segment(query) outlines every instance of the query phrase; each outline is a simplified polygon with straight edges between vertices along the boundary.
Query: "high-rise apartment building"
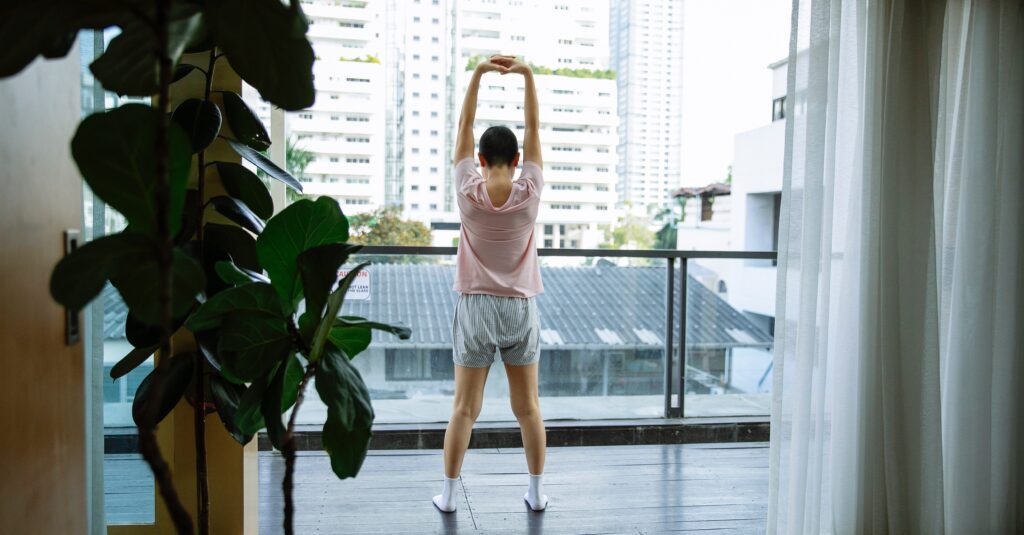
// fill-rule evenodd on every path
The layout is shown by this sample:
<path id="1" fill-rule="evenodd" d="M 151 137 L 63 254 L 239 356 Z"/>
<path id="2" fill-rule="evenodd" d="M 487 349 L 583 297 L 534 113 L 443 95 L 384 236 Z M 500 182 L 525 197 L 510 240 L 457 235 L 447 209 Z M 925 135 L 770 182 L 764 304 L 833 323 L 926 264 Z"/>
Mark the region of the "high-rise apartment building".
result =
<path id="1" fill-rule="evenodd" d="M 388 28 L 396 34 L 389 35 L 388 60 L 389 91 L 388 100 L 389 155 L 387 204 L 401 206 L 406 216 L 413 217 L 427 222 L 440 220 L 454 209 L 452 190 L 448 125 L 451 103 L 451 7 L 450 0 L 390 0 L 386 16 Z"/>
<path id="2" fill-rule="evenodd" d="M 651 204 L 662 205 L 669 201 L 669 192 L 680 185 L 682 100 L 682 53 L 683 7 L 679 0 L 611 0 L 609 42 L 612 68 L 617 71 L 618 104 L 617 109 L 620 120 L 618 131 L 618 186 L 619 201 L 641 209 Z"/>
<path id="3" fill-rule="evenodd" d="M 301 177 L 305 193 L 314 196 L 330 196 L 337 199 L 347 214 L 365 212 L 383 205 L 385 198 L 386 149 L 389 145 L 386 134 L 385 65 L 383 60 L 385 47 L 385 0 L 302 0 L 302 6 L 310 25 L 308 35 L 315 52 L 314 74 L 317 92 L 315 104 L 309 109 L 287 114 L 286 135 L 296 148 L 312 155 Z M 268 125 L 270 111 L 267 103 L 247 92 L 246 99 Z"/>
<path id="4" fill-rule="evenodd" d="M 454 77 L 457 89 L 449 125 L 450 136 L 454 136 L 462 101 L 471 73 L 472 60 L 496 53 L 517 54 L 539 68 L 535 77 L 540 105 L 542 145 L 546 186 L 538 222 L 538 244 L 545 247 L 591 248 L 602 242 L 604 235 L 601 226 L 614 222 L 616 146 L 616 83 L 608 69 L 608 3 L 583 0 L 561 0 L 554 2 L 535 0 L 460 0 L 454 11 Z M 503 125 L 514 129 L 522 143 L 524 86 L 522 77 L 490 75 L 484 78 L 478 97 L 475 132 L 478 136 L 490 125 Z"/>

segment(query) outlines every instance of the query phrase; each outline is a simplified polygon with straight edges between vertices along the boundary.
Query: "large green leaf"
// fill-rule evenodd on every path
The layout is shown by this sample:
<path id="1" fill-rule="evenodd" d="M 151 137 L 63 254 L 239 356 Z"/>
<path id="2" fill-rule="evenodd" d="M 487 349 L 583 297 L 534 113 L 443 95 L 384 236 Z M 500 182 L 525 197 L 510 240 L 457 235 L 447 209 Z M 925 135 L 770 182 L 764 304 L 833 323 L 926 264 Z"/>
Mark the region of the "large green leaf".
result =
<path id="1" fill-rule="evenodd" d="M 339 268 L 346 262 L 350 255 L 358 251 L 363 246 L 344 243 L 330 243 L 307 250 L 298 255 L 297 262 L 305 296 L 306 312 L 317 319 L 321 317 L 330 291 L 338 281 Z"/>
<path id="2" fill-rule="evenodd" d="M 329 341 L 342 350 L 349 359 L 352 359 L 367 348 L 370 344 L 372 340 L 372 332 L 369 328 L 336 326 L 330 330 Z"/>
<path id="3" fill-rule="evenodd" d="M 150 325 L 159 325 L 158 280 L 159 267 L 156 256 L 156 246 L 153 238 L 133 232 L 125 232 L 101 238 L 84 245 L 58 263 L 51 277 L 50 288 L 54 299 L 69 309 L 79 310 L 101 291 L 108 279 L 118 290 L 135 319 Z M 204 276 L 198 264 L 177 248 L 173 252 L 172 274 L 173 278 L 172 315 L 180 319 L 187 313 L 204 284 Z"/>
<path id="4" fill-rule="evenodd" d="M 112 367 L 109 373 L 112 379 L 117 379 L 125 375 L 146 361 L 157 350 L 158 346 L 154 345 L 149 347 L 136 347 Z"/>
<path id="5" fill-rule="evenodd" d="M 153 403 L 157 404 L 156 411 L 156 420 L 151 423 L 156 425 L 166 417 L 182 397 L 192 377 L 194 368 L 194 355 L 190 353 L 174 355 L 166 365 L 167 369 L 164 379 L 162 392 L 159 398 L 154 398 L 153 395 L 159 375 L 156 368 L 140 383 L 134 395 L 132 414 L 137 426 L 145 427 L 145 418 Z"/>
<path id="6" fill-rule="evenodd" d="M 218 261 L 215 265 L 215 270 L 218 275 L 225 282 L 234 286 L 238 286 L 252 282 L 260 282 L 269 284 L 269 279 L 262 274 L 247 270 L 236 265 L 229 261 Z"/>
<path id="7" fill-rule="evenodd" d="M 374 414 L 367 389 L 359 373 L 340 350 L 328 343 L 316 372 L 315 384 L 322 400 L 328 408 L 327 417 L 322 434 L 324 448 L 330 457 L 332 469 L 339 478 L 355 477 L 365 458 L 370 438 Z"/>
<path id="8" fill-rule="evenodd" d="M 188 319 L 185 324 L 188 329 L 194 332 L 206 331 L 219 328 L 227 316 L 231 314 L 244 314 L 252 316 L 263 316 L 284 321 L 281 311 L 281 304 L 275 291 L 269 284 L 261 283 L 250 283 L 223 291 L 210 298 L 193 314 Z"/>
<path id="9" fill-rule="evenodd" d="M 305 371 L 301 362 L 297 356 L 294 354 L 288 358 L 283 378 L 281 404 L 280 411 L 283 413 L 292 407 L 296 401 L 298 392 L 298 388 Z"/>
<path id="10" fill-rule="evenodd" d="M 242 395 L 246 390 L 244 386 L 232 383 L 217 374 L 211 374 L 209 383 L 213 401 L 219 416 L 227 431 L 238 443 L 243 445 L 248 444 L 252 439 L 255 433 L 246 433 L 237 426 L 235 421 Z"/>
<path id="11" fill-rule="evenodd" d="M 269 192 L 263 182 L 258 176 L 240 164 L 228 162 L 216 162 L 216 169 L 227 194 L 245 203 L 252 212 L 262 219 L 269 219 L 273 214 L 273 203 Z"/>
<path id="12" fill-rule="evenodd" d="M 129 231 L 99 238 L 81 246 L 58 262 L 51 276 L 50 283 L 51 294 L 57 302 L 72 310 L 80 310 L 98 295 L 117 267 L 130 261 L 139 255 L 152 250 L 152 241 L 145 236 Z"/>
<path id="13" fill-rule="evenodd" d="M 410 338 L 411 334 L 411 329 L 401 324 L 394 325 L 371 321 L 365 319 L 357 316 L 339 316 L 335 325 L 343 327 L 365 328 L 384 331 L 395 335 L 404 340 Z"/>
<path id="14" fill-rule="evenodd" d="M 183 128 L 190 140 L 193 153 L 198 153 L 206 149 L 216 138 L 220 131 L 222 124 L 222 116 L 219 108 L 212 102 L 194 98 L 186 100 L 177 106 L 172 115 L 173 119 Z"/>
<path id="15" fill-rule="evenodd" d="M 136 318 L 132 313 L 126 314 L 125 327 L 125 332 L 126 338 L 133 347 L 146 347 L 159 345 L 161 340 L 162 330 L 160 326 L 147 324 Z M 177 330 L 183 325 L 186 318 L 180 317 L 172 319 L 172 332 Z"/>
<path id="16" fill-rule="evenodd" d="M 329 296 L 325 315 L 316 329 L 310 355 L 310 360 L 315 361 L 319 360 L 324 347 L 337 319 L 337 315 L 344 301 L 345 296 L 361 269 L 370 263 L 366 262 L 358 265 L 350 270 L 348 274 L 341 280 L 337 289 Z"/>
<path id="17" fill-rule="evenodd" d="M 264 99 L 285 110 L 294 111 L 310 107 L 315 101 L 312 66 L 314 59 L 314 51 L 306 36 L 308 25 L 297 0 L 286 6 L 279 0 L 209 0 L 206 4 L 207 22 L 217 44 L 223 49 L 235 71 L 247 82 L 259 91 Z"/>
<path id="18" fill-rule="evenodd" d="M 268 437 L 273 447 L 280 451 L 283 450 L 283 446 L 286 430 L 283 423 L 281 410 L 283 383 L 285 372 L 283 368 L 279 366 L 275 372 L 261 400 L 260 407 Z"/>
<path id="19" fill-rule="evenodd" d="M 262 399 L 272 375 L 268 375 L 254 380 L 244 392 L 239 400 L 238 409 L 235 416 L 235 425 L 243 432 L 249 434 L 254 434 L 264 427 L 264 422 L 261 410 Z"/>
<path id="20" fill-rule="evenodd" d="M 263 154 L 240 142 L 230 139 L 226 139 L 230 146 L 241 156 L 272 178 L 281 182 L 296 191 L 302 192 L 303 188 L 300 182 L 289 173 L 278 166 Z"/>
<path id="21" fill-rule="evenodd" d="M 265 151 L 271 146 L 271 140 L 262 122 L 257 115 L 244 101 L 238 94 L 230 91 L 221 91 L 225 114 L 235 139 L 258 151 Z"/>
<path id="22" fill-rule="evenodd" d="M 281 362 L 292 352 L 293 344 L 286 322 L 281 318 L 262 314 L 234 313 L 224 318 L 220 332 L 220 340 L 218 344 L 218 353 L 222 359 L 223 369 L 245 381 L 253 381 Z"/>
<path id="23" fill-rule="evenodd" d="M 262 232 L 265 224 L 263 220 L 255 214 L 242 202 L 237 199 L 226 196 L 217 196 L 210 199 L 210 203 L 214 206 L 215 210 L 247 230 L 257 234 Z"/>
<path id="24" fill-rule="evenodd" d="M 253 236 L 241 228 L 231 225 L 209 223 L 204 226 L 204 253 L 208 260 L 230 260 L 240 267 L 255 271 L 262 271 L 256 251 L 256 242 Z M 209 262 L 213 266 L 216 262 Z"/>
<path id="25" fill-rule="evenodd" d="M 156 177 L 155 138 L 159 119 L 157 110 L 143 104 L 127 104 L 111 111 L 93 114 L 81 122 L 71 143 L 72 153 L 82 175 L 93 192 L 106 203 L 126 217 L 131 228 L 146 235 L 156 233 Z M 172 122 L 167 129 L 168 159 L 168 182 L 170 193 L 170 204 L 167 216 L 170 232 L 173 236 L 181 225 L 181 215 L 192 156 L 190 141 L 180 126 Z"/>
<path id="26" fill-rule="evenodd" d="M 136 16 L 129 19 L 122 25 L 122 31 L 109 44 L 103 54 L 90 65 L 90 70 L 105 89 L 122 95 L 149 96 L 157 93 L 159 89 L 159 65 L 157 59 L 157 37 L 152 25 Z M 168 54 L 173 64 L 177 63 L 186 45 L 200 27 L 202 15 L 198 12 L 199 7 L 192 3 L 179 1 L 172 3 L 168 28 Z M 154 9 L 149 7 L 146 11 L 147 16 L 152 17 Z"/>
<path id="27" fill-rule="evenodd" d="M 124 24 L 133 17 L 132 8 L 143 3 L 142 0 L 118 2 L 107 0 L 52 0 L 45 2 L 13 1 L 5 2 L 0 10 L 0 31 L 5 43 L 0 49 L 0 79 L 16 74 L 41 54 L 51 58 L 60 57 L 66 54 L 79 29 L 100 29 L 119 24 Z"/>
<path id="28" fill-rule="evenodd" d="M 111 277 L 111 282 L 118 290 L 132 314 L 141 321 L 153 325 L 158 325 L 160 321 L 159 284 L 159 265 L 152 248 L 132 259 L 133 263 L 119 266 Z M 200 265 L 179 248 L 175 248 L 172 257 L 172 303 L 171 312 L 173 318 L 180 318 L 188 314 L 205 285 L 205 276 Z"/>
<path id="29" fill-rule="evenodd" d="M 346 242 L 348 238 L 348 222 L 336 201 L 328 197 L 322 197 L 314 201 L 304 199 L 295 202 L 271 219 L 257 241 L 257 251 L 260 262 L 270 277 L 272 284 L 280 297 L 286 314 L 293 313 L 301 293 L 301 280 L 298 273 L 297 258 L 300 253 L 321 245 Z"/>

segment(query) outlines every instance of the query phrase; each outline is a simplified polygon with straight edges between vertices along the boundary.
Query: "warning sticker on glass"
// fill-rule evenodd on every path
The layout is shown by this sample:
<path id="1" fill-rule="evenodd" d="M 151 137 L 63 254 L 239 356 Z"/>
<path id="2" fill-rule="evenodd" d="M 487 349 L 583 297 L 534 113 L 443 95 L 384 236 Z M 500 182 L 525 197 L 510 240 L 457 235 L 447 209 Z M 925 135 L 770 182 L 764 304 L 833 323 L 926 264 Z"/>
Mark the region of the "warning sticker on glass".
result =
<path id="1" fill-rule="evenodd" d="M 366 270 L 360 270 L 354 279 L 346 294 L 345 300 L 370 300 L 370 273 Z M 350 270 L 339 270 L 339 278 L 342 279 L 349 274 Z"/>

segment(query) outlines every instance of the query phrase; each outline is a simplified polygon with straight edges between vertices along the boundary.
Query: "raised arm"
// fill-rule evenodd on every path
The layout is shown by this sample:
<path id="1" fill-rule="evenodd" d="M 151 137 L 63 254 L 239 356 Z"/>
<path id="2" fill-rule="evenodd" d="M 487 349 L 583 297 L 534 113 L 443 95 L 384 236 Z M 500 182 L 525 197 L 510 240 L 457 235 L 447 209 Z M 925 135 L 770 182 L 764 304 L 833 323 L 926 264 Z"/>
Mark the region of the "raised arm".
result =
<path id="1" fill-rule="evenodd" d="M 507 68 L 509 72 L 523 75 L 525 83 L 525 93 L 524 108 L 525 130 L 523 143 L 524 155 L 524 161 L 532 162 L 542 167 L 543 162 L 541 153 L 539 107 L 532 69 L 527 64 L 513 56 L 503 56 L 497 55 L 490 58 L 491 62 Z"/>
<path id="2" fill-rule="evenodd" d="M 484 73 L 492 71 L 507 73 L 509 68 L 487 61 L 481 61 L 476 67 L 471 77 L 463 103 L 459 123 L 453 163 L 457 163 L 465 158 L 473 156 L 475 141 L 473 130 L 480 80 Z"/>

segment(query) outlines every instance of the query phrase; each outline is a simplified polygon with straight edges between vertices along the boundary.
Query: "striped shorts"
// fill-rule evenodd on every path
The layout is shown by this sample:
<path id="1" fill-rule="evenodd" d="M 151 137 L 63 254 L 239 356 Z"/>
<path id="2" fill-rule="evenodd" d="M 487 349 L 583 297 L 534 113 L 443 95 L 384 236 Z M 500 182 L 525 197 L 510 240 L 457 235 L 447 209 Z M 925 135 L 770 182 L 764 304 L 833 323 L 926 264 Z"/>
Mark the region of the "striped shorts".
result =
<path id="1" fill-rule="evenodd" d="M 494 361 L 495 352 L 499 350 L 503 363 L 511 365 L 528 365 L 539 361 L 539 343 L 540 333 L 539 316 L 535 297 L 524 298 L 498 296 L 483 294 L 460 294 L 455 310 L 453 325 L 453 359 L 455 364 L 466 367 L 489 367 Z"/>

